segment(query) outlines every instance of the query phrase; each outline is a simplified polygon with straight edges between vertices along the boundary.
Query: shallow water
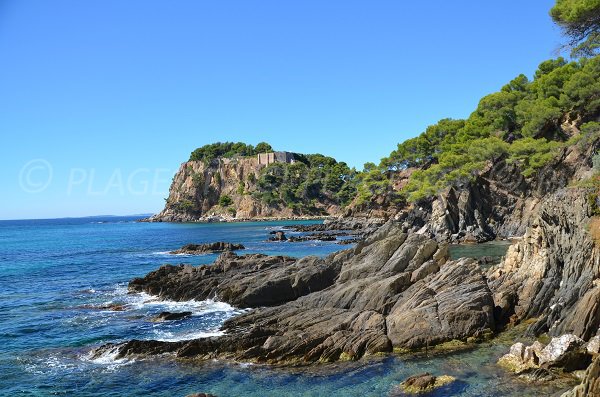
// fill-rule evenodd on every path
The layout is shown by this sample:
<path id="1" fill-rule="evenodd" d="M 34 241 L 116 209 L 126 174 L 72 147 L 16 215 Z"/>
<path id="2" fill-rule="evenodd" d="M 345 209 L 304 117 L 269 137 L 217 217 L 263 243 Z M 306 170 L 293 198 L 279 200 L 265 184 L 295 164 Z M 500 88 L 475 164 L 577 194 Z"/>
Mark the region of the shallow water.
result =
<path id="1" fill-rule="evenodd" d="M 495 264 L 499 263 L 506 254 L 508 248 L 511 244 L 511 242 L 507 240 L 498 240 L 476 244 L 454 244 L 449 246 L 450 259 L 457 259 L 463 257 L 476 258 L 474 259 L 486 258 L 487 262 L 481 265 L 484 270 Z"/>
<path id="2" fill-rule="evenodd" d="M 181 302 L 160 301 L 146 294 L 127 294 L 126 285 L 131 278 L 141 276 L 165 263 L 191 263 L 195 265 L 213 262 L 217 255 L 193 256 L 172 256 L 168 251 L 192 242 L 227 241 L 244 244 L 247 252 L 301 256 L 312 254 L 322 256 L 347 247 L 328 242 L 273 243 L 265 242 L 269 231 L 295 222 L 201 224 L 137 223 L 131 216 L 29 221 L 0 221 L 0 342 L 0 395 L 44 396 L 48 395 L 105 396 L 183 396 L 192 392 L 211 392 L 220 396 L 375 396 L 388 395 L 395 385 L 408 376 L 425 371 L 456 376 L 460 381 L 434 395 L 465 396 L 544 396 L 556 394 L 556 388 L 536 388 L 514 380 L 492 364 L 506 349 L 506 345 L 495 343 L 480 349 L 441 357 L 412 359 L 391 357 L 327 366 L 302 371 L 276 369 L 263 366 L 214 362 L 202 363 L 181 362 L 165 357 L 139 361 L 115 360 L 111 353 L 93 361 L 89 357 L 90 349 L 105 343 L 134 339 L 182 340 L 219 334 L 219 328 L 224 320 L 242 311 L 227 304 L 213 301 Z M 180 321 L 156 323 L 149 320 L 160 311 L 192 311 L 192 317 Z"/>

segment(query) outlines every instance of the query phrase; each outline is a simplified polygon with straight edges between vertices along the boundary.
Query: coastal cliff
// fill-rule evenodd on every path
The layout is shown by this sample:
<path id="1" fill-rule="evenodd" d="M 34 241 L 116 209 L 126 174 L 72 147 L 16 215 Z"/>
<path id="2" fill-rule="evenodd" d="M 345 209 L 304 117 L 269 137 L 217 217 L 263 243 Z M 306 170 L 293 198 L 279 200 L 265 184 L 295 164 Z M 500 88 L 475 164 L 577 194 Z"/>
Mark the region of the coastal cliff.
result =
<path id="1" fill-rule="evenodd" d="M 220 158 L 213 159 L 208 165 L 202 161 L 189 161 L 182 164 L 173 179 L 164 208 L 161 212 L 149 218 L 149 221 L 188 222 L 219 217 L 226 219 L 238 218 L 247 219 L 266 217 L 291 217 L 295 215 L 291 209 L 280 206 L 271 206 L 267 205 L 255 197 L 251 193 L 257 190 L 256 182 L 259 178 L 261 171 L 266 165 L 260 165 L 256 157 L 234 159 Z M 335 209 L 331 209 L 332 213 L 336 213 Z"/>
<path id="2" fill-rule="evenodd" d="M 400 210 L 394 217 L 411 230 L 427 234 L 439 241 L 452 242 L 482 242 L 497 239 L 507 239 L 523 236 L 538 214 L 545 199 L 556 192 L 590 178 L 593 174 L 592 158 L 600 146 L 600 140 L 596 139 L 587 146 L 573 145 L 564 148 L 546 165 L 533 176 L 525 178 L 518 167 L 507 162 L 505 158 L 500 158 L 493 162 L 489 162 L 485 170 L 476 179 L 461 186 L 450 187 L 436 195 Z"/>
<path id="3" fill-rule="evenodd" d="M 183 222 L 221 220 L 243 220 L 265 218 L 297 218 L 339 216 L 355 195 L 356 171 L 330 157 L 317 154 L 307 155 L 285 152 L 253 153 L 257 152 L 252 146 L 241 143 L 217 143 L 194 150 L 189 161 L 182 164 L 173 179 L 164 210 L 146 220 L 151 221 Z"/>

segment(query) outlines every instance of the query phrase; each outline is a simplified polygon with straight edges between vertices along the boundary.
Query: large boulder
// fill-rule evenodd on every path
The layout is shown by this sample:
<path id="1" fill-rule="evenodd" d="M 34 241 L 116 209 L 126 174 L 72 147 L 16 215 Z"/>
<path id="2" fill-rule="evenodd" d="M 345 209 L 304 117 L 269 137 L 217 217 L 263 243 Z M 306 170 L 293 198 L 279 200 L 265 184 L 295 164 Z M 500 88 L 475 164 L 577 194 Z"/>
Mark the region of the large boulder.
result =
<path id="1" fill-rule="evenodd" d="M 498 363 L 505 368 L 518 374 L 528 373 L 528 378 L 537 377 L 542 373 L 534 371 L 537 369 L 542 369 L 546 370 L 557 367 L 566 372 L 570 372 L 578 370 L 585 369 L 592 359 L 585 347 L 585 342 L 576 336 L 571 334 L 566 334 L 559 337 L 552 338 L 549 344 L 545 346 L 537 341 L 530 346 L 526 346 L 522 343 L 518 342 L 511 346 L 510 351 L 499 359 Z"/>

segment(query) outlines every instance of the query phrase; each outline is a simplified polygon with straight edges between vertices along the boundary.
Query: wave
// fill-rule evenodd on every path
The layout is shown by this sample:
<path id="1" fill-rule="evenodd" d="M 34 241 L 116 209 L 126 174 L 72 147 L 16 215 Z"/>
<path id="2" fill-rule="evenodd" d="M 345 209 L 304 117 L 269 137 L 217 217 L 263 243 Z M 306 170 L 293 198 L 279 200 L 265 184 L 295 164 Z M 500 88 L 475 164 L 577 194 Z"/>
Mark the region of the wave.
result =
<path id="1" fill-rule="evenodd" d="M 119 349 L 120 345 L 115 345 L 115 346 L 102 353 L 100 356 L 95 357 L 95 353 L 92 349 L 87 355 L 83 355 L 78 358 L 82 361 L 105 367 L 110 370 L 115 369 L 121 366 L 131 364 L 137 361 L 133 358 L 117 358 L 119 353 Z"/>
<path id="2" fill-rule="evenodd" d="M 156 337 L 151 339 L 160 341 L 169 342 L 175 342 L 213 337 L 216 337 L 225 335 L 224 331 L 217 330 L 211 331 L 192 331 L 184 333 L 178 334 L 169 331 L 161 330 L 156 330 L 155 333 Z"/>
<path id="3" fill-rule="evenodd" d="M 232 315 L 239 314 L 246 312 L 247 310 L 236 308 L 227 303 L 213 299 L 180 301 L 169 300 L 165 300 L 155 295 L 152 295 L 144 292 L 134 293 L 129 292 L 126 284 L 117 284 L 105 297 L 109 299 L 101 303 L 102 306 L 109 307 L 112 305 L 121 305 L 126 311 L 135 310 L 139 310 L 152 312 L 167 311 L 175 312 L 182 311 L 191 311 L 193 316 L 209 314 L 209 313 L 222 312 Z"/>

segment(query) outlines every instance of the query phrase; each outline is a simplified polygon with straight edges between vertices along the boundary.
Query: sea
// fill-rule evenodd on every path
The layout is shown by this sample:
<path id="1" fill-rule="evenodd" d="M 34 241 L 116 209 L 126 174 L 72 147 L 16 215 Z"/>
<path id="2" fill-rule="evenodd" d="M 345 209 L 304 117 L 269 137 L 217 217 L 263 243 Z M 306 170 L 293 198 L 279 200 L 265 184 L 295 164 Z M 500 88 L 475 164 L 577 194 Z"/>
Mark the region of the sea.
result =
<path id="1" fill-rule="evenodd" d="M 519 380 L 494 364 L 508 349 L 513 338 L 498 338 L 471 350 L 440 355 L 396 356 L 392 355 L 334 364 L 324 364 L 306 368 L 281 368 L 249 363 L 235 363 L 218 361 L 182 362 L 166 356 L 143 359 L 117 359 L 111 351 L 100 357 L 92 358 L 91 351 L 100 345 L 135 339 L 175 341 L 221 335 L 220 328 L 224 321 L 247 310 L 214 300 L 181 302 L 163 301 L 146 294 L 128 294 L 127 283 L 133 278 L 142 276 L 166 263 L 211 264 L 217 255 L 187 256 L 168 253 L 184 244 L 223 241 L 242 243 L 246 248 L 242 253 L 260 253 L 300 257 L 308 255 L 324 256 L 351 246 L 327 242 L 267 242 L 270 233 L 304 221 L 225 223 L 138 223 L 139 217 L 111 217 L 0 221 L 0 396 L 181 396 L 201 392 L 223 397 L 242 396 L 400 396 L 397 385 L 408 376 L 426 372 L 457 377 L 456 382 L 427 396 L 557 396 L 572 384 L 535 385 Z M 152 322 L 152 317 L 163 311 L 192 311 L 192 317 L 173 322 Z M 478 255 L 485 255 L 486 248 L 477 247 Z M 469 255 L 469 249 L 462 248 L 461 255 Z M 489 246 L 495 256 L 499 247 Z"/>

